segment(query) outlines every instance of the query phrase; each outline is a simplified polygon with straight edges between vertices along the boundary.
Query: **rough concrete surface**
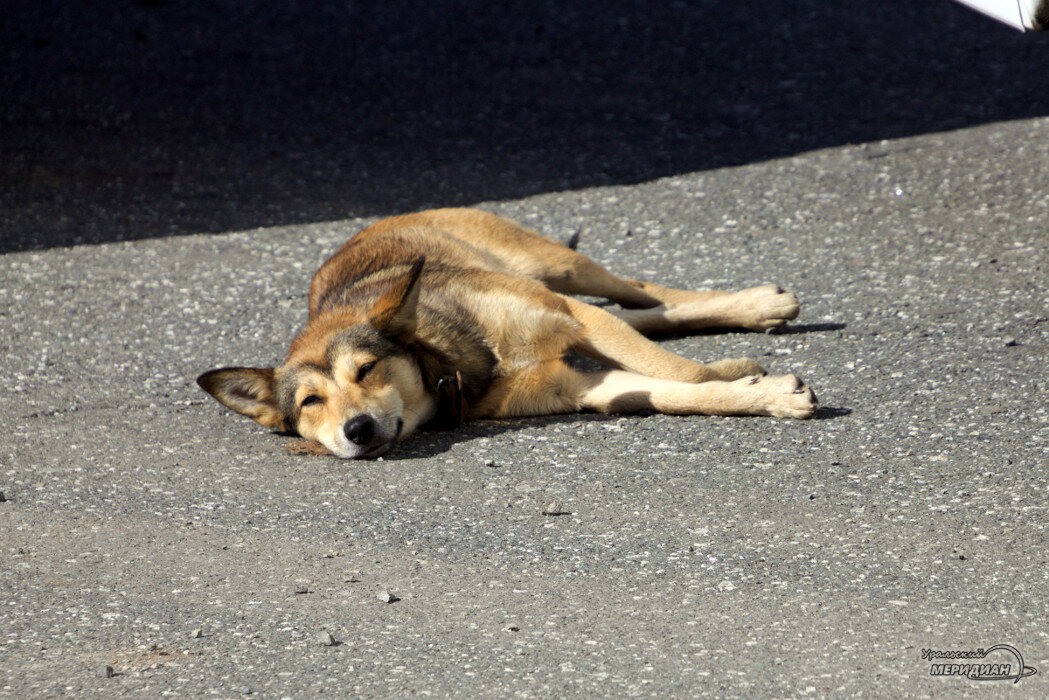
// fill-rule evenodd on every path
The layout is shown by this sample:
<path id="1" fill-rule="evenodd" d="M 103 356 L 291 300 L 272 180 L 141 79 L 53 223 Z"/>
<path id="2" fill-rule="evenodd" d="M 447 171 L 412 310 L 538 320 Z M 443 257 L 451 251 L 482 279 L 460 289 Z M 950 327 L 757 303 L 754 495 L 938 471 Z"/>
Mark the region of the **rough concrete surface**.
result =
<path id="1" fill-rule="evenodd" d="M 140 2 L 84 9 L 21 3 L 0 27 L 15 74 L 5 72 L 0 169 L 0 421 L 0 696 L 311 696 L 327 694 L 474 696 L 1046 696 L 1049 680 L 1049 401 L 1049 89 L 1046 41 L 1013 34 L 948 3 L 893 3 L 873 18 L 868 4 L 774 3 L 767 23 L 712 3 L 610 4 L 607 16 L 528 3 L 503 15 L 416 16 L 381 40 L 324 14 L 379 12 L 352 6 L 313 12 L 289 2 L 254 8 Z M 421 434 L 374 463 L 286 454 L 286 440 L 214 404 L 192 382 L 199 372 L 226 364 L 275 364 L 304 320 L 309 275 L 347 237 L 381 214 L 442 203 L 476 204 L 563 239 L 582 228 L 580 250 L 621 273 L 699 289 L 778 283 L 799 294 L 803 314 L 778 334 L 730 333 L 668 338 L 664 346 L 699 360 L 750 355 L 775 372 L 796 372 L 814 387 L 823 406 L 814 420 L 578 415 L 471 424 L 455 432 Z M 1012 644 L 1039 673 L 1015 683 L 932 677 L 922 649 L 965 650 Z M 303 47 L 329 60 L 342 46 L 372 83 L 343 88 Z M 707 67 L 708 95 L 694 101 L 695 72 L 666 70 L 684 59 Z M 420 53 L 443 70 L 479 55 L 434 83 L 418 72 Z M 491 73 L 499 76 L 487 118 L 474 119 Z M 223 43 L 210 34 L 243 26 L 238 11 L 257 22 Z M 557 41 L 576 19 L 582 46 Z M 786 74 L 769 55 L 796 59 Z"/>

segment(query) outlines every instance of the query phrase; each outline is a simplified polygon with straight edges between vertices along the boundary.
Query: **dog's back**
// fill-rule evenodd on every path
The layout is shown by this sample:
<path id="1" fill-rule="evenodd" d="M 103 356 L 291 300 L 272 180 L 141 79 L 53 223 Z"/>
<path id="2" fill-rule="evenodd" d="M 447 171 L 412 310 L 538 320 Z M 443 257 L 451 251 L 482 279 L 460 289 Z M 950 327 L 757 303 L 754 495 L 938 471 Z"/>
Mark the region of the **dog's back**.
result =
<path id="1" fill-rule="evenodd" d="M 553 278 L 573 276 L 579 256 L 567 247 L 491 213 L 470 209 L 446 208 L 383 219 L 361 231 L 340 248 L 315 274 L 310 289 L 310 318 L 321 311 L 349 298 L 348 289 L 377 274 L 382 280 L 384 271 L 408 265 L 420 256 L 426 256 L 426 270 L 445 268 L 475 272 L 487 271 L 525 277 L 547 283 Z"/>

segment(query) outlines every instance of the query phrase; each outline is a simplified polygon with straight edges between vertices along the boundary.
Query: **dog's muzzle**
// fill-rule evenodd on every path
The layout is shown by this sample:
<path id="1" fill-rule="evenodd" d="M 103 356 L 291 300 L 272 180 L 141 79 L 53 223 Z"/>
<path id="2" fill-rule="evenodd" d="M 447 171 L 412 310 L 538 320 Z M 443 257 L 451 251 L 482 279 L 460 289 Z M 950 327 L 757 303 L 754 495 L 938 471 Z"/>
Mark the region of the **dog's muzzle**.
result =
<path id="1" fill-rule="evenodd" d="M 373 417 L 367 414 L 361 414 L 350 419 L 343 425 L 343 432 L 348 442 L 360 448 L 356 458 L 369 458 L 376 457 L 388 450 L 397 438 L 403 424 L 402 420 L 398 419 L 395 435 L 384 435 L 381 426 Z"/>

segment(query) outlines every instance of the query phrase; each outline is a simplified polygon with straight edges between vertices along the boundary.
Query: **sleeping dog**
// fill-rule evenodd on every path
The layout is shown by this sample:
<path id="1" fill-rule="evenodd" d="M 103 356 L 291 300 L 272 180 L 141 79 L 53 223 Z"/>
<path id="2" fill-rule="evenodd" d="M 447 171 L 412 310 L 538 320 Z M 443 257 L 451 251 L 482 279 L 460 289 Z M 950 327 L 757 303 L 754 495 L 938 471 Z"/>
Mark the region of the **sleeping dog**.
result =
<path id="1" fill-rule="evenodd" d="M 309 291 L 309 325 L 292 341 L 285 363 L 277 368 L 232 367 L 213 370 L 198 377 L 198 384 L 225 406 L 269 428 L 296 433 L 341 458 L 375 458 L 422 427 L 454 427 L 464 420 L 552 414 L 589 410 L 619 414 L 648 409 L 670 414 L 749 415 L 808 418 L 818 405 L 812 391 L 792 375 L 771 377 L 751 359 L 727 359 L 703 365 L 663 350 L 643 335 L 729 326 L 766 331 L 798 316 L 796 296 L 771 285 L 734 292 L 681 290 L 615 276 L 575 250 L 490 213 L 469 209 L 441 209 L 384 219 L 364 229 L 340 248 L 315 274 Z M 613 369 L 584 373 L 564 363 L 569 351 L 592 358 Z M 573 299 L 572 293 L 607 298 L 623 308 L 611 311 Z"/>

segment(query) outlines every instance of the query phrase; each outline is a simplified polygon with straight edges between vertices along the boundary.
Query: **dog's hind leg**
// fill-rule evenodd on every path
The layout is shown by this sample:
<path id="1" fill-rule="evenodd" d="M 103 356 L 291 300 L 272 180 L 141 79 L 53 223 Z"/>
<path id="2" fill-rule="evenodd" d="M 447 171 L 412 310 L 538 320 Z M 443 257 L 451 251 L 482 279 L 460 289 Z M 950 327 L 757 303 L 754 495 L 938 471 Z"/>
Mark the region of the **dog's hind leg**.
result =
<path id="1" fill-rule="evenodd" d="M 525 229 L 524 234 L 533 236 L 529 274 L 557 293 L 595 296 L 610 299 L 625 308 L 618 315 L 641 333 L 669 332 L 710 328 L 743 328 L 762 331 L 783 325 L 786 321 L 798 317 L 799 306 L 795 295 L 772 284 L 736 292 L 720 291 L 694 291 L 671 288 L 656 284 L 617 277 L 595 261 L 565 246 L 553 243 Z"/>
<path id="2" fill-rule="evenodd" d="M 782 326 L 786 321 L 798 317 L 799 306 L 795 296 L 774 285 L 769 285 L 687 302 L 666 304 L 644 309 L 627 309 L 610 311 L 615 315 L 640 332 L 645 334 L 675 332 L 713 328 L 731 328 L 736 327 L 762 331 Z"/>
<path id="3" fill-rule="evenodd" d="M 577 254 L 581 260 L 572 260 L 573 274 L 540 278 L 546 285 L 557 292 L 605 297 L 625 307 L 617 315 L 642 333 L 683 331 L 710 328 L 744 328 L 761 331 L 780 326 L 798 316 L 799 306 L 795 295 L 772 284 L 736 292 L 718 291 L 699 292 L 669 288 L 650 283 L 618 278 L 593 261 Z"/>
<path id="4" fill-rule="evenodd" d="M 669 288 L 651 283 L 617 277 L 596 262 L 575 251 L 532 234 L 535 238 L 528 274 L 558 293 L 605 297 L 625 308 L 616 314 L 641 333 L 673 332 L 711 328 L 743 328 L 762 331 L 783 325 L 786 321 L 798 317 L 799 306 L 795 295 L 772 284 L 736 292 L 718 291 L 701 292 Z"/>
<path id="5" fill-rule="evenodd" d="M 387 226 L 404 225 L 403 218 L 410 218 L 412 222 L 437 227 L 494 257 L 504 269 L 499 270 L 533 278 L 557 293 L 595 296 L 609 299 L 629 310 L 642 310 L 635 314 L 625 313 L 620 317 L 642 332 L 662 332 L 717 327 L 741 327 L 760 331 L 780 325 L 797 315 L 798 306 L 795 296 L 773 286 L 759 287 L 738 292 L 714 291 L 701 292 L 669 288 L 653 283 L 620 278 L 586 256 L 569 247 L 551 240 L 512 221 L 484 211 L 468 209 L 441 209 L 389 220 Z"/>
<path id="6" fill-rule="evenodd" d="M 714 380 L 731 380 L 746 376 L 765 374 L 764 370 L 754 361 L 746 358 L 722 360 L 704 365 L 671 353 L 649 340 L 623 320 L 604 310 L 569 297 L 563 297 L 569 312 L 583 327 L 582 339 L 572 347 L 580 353 L 610 366 L 653 377 L 684 382 L 702 382 Z"/>
<path id="7" fill-rule="evenodd" d="M 694 291 L 671 288 L 652 283 L 618 277 L 593 260 L 567 247 L 556 244 L 523 228 L 523 234 L 533 236 L 529 274 L 557 293 L 595 296 L 610 299 L 625 309 L 618 316 L 642 333 L 672 332 L 713 328 L 743 328 L 762 331 L 781 326 L 798 315 L 799 305 L 795 295 L 772 284 L 736 292 L 720 291 Z"/>

